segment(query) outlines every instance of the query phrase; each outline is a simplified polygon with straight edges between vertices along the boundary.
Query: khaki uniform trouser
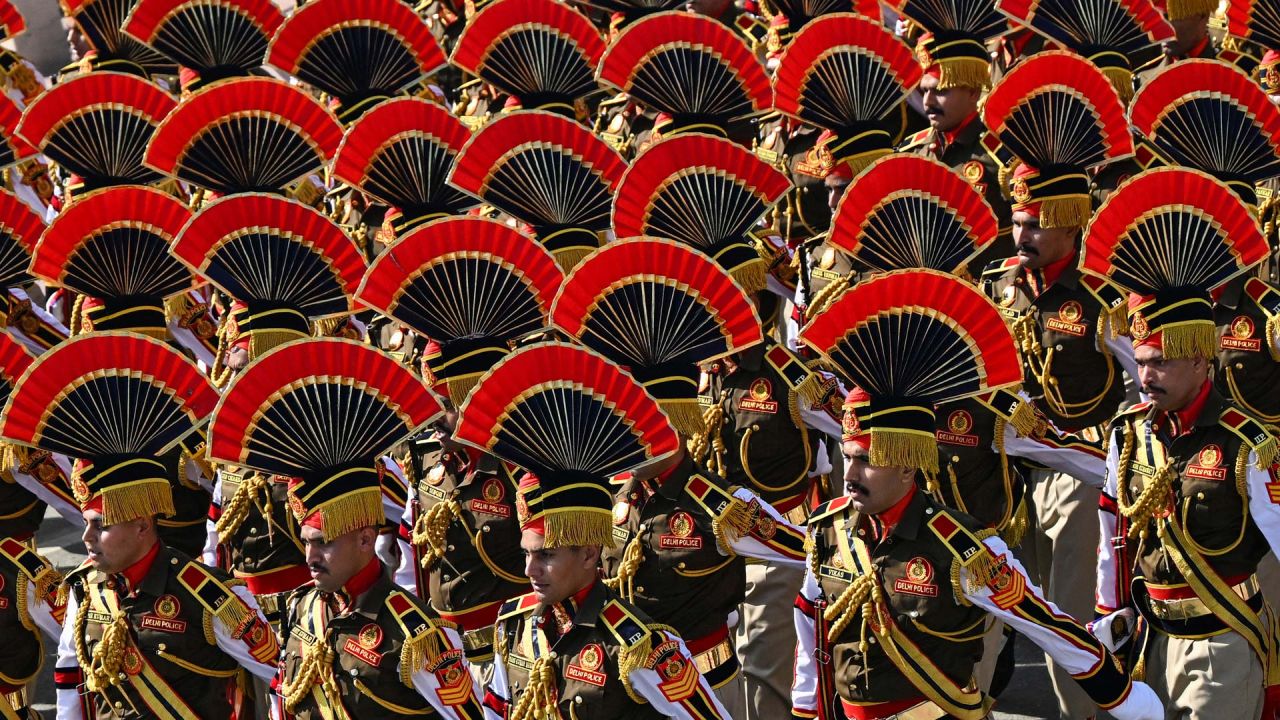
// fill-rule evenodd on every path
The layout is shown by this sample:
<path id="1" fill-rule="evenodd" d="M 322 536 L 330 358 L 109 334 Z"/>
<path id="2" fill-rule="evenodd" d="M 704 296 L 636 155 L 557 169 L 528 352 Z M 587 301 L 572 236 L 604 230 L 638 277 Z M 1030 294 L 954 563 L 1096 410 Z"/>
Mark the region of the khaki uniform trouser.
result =
<path id="1" fill-rule="evenodd" d="M 743 677 L 742 673 L 738 672 L 729 680 L 713 691 L 727 712 L 726 720 L 730 719 L 737 720 L 745 716 L 743 685 L 742 681 Z"/>
<path id="2" fill-rule="evenodd" d="M 794 619 L 794 603 L 804 577 L 804 568 L 750 561 L 746 565 L 746 595 L 739 612 L 741 620 L 735 631 L 735 647 L 742 669 L 743 713 L 733 715 L 736 720 L 771 720 L 789 717 L 792 709 L 790 697 L 796 642 Z"/>
<path id="3" fill-rule="evenodd" d="M 981 660 L 975 665 L 973 673 L 979 689 L 985 694 L 990 691 L 998 657 L 1004 645 L 1004 631 L 1005 623 L 989 615 L 986 620 L 987 628 L 982 638 L 983 646 L 983 652 Z"/>
<path id="4" fill-rule="evenodd" d="M 1204 639 L 1179 638 L 1152 631 L 1145 658 L 1146 681 L 1165 704 L 1165 720 L 1217 720 L 1225 718 L 1253 719 L 1259 717 L 1263 706 L 1265 675 L 1261 663 L 1249 644 L 1240 634 L 1231 631 Z"/>
<path id="5" fill-rule="evenodd" d="M 1029 475 L 1030 484 L 1027 495 L 1030 525 L 1020 548 L 1015 551 L 1022 560 L 1031 580 L 1042 589 L 1044 596 L 1066 613 L 1083 622 L 1093 617 L 1096 576 L 1096 554 L 1099 535 L 1098 506 L 1100 491 L 1064 473 L 1048 470 L 1033 470 Z M 1079 720 L 1097 715 L 1098 708 L 1065 669 L 1060 668 L 1046 653 L 1046 660 L 1062 720 Z"/>

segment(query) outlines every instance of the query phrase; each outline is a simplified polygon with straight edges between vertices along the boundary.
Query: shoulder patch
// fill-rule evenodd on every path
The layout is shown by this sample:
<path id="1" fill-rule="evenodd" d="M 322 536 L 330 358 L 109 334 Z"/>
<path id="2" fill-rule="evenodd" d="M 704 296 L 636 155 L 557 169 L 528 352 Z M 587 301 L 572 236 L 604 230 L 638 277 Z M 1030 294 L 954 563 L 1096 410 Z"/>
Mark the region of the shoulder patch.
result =
<path id="1" fill-rule="evenodd" d="M 986 547 L 979 538 L 963 526 L 945 509 L 938 508 L 933 516 L 927 523 L 930 529 L 951 551 L 963 566 L 968 566 L 978 561 L 986 555 Z"/>
<path id="2" fill-rule="evenodd" d="M 910 136 L 899 146 L 901 150 L 913 148 L 923 144 L 928 140 L 932 132 L 932 128 L 926 128 Z"/>
<path id="3" fill-rule="evenodd" d="M 1105 280 L 1092 275 L 1082 274 L 1079 281 L 1100 303 L 1104 308 L 1114 309 L 1126 304 L 1127 298 L 1116 286 Z"/>
<path id="4" fill-rule="evenodd" d="M 178 574 L 179 583 L 187 590 L 210 612 L 216 614 L 230 601 L 239 602 L 228 586 L 221 581 L 210 572 L 208 568 L 194 561 L 189 561 Z"/>
<path id="5" fill-rule="evenodd" d="M 444 622 L 438 619 L 434 621 L 402 590 L 393 590 L 387 597 L 385 603 L 386 607 L 392 614 L 404 632 L 406 638 L 411 638 L 433 630 L 438 625 Z"/>
<path id="6" fill-rule="evenodd" d="M 1259 468 L 1267 468 L 1275 462 L 1277 453 L 1277 439 L 1261 423 L 1233 408 L 1226 408 L 1219 417 L 1220 424 L 1242 439 L 1257 455 Z"/>
<path id="7" fill-rule="evenodd" d="M 13 538 L 7 537 L 0 541 L 0 554 L 31 580 L 36 580 L 46 573 L 51 572 L 56 572 L 51 564 L 44 558 Z"/>
<path id="8" fill-rule="evenodd" d="M 511 599 L 501 605 L 498 612 L 498 620 L 502 620 L 510 617 L 526 614 L 536 606 L 538 601 L 535 594 L 531 592 Z"/>
<path id="9" fill-rule="evenodd" d="M 1270 317 L 1280 316 L 1280 292 L 1267 283 L 1256 278 L 1249 278 L 1244 287 L 1245 293 Z"/>
<path id="10" fill-rule="evenodd" d="M 632 647 L 639 644 L 652 634 L 652 630 L 621 603 L 615 599 L 608 602 L 598 615 L 623 647 Z"/>
<path id="11" fill-rule="evenodd" d="M 811 526 L 817 521 L 821 520 L 834 515 L 844 510 L 850 504 L 850 500 L 846 495 L 827 502 L 815 509 L 808 519 L 807 524 Z"/>
<path id="12" fill-rule="evenodd" d="M 995 275 L 1002 275 L 1019 263 L 1017 256 L 993 261 L 985 266 L 982 271 L 982 276 Z"/>

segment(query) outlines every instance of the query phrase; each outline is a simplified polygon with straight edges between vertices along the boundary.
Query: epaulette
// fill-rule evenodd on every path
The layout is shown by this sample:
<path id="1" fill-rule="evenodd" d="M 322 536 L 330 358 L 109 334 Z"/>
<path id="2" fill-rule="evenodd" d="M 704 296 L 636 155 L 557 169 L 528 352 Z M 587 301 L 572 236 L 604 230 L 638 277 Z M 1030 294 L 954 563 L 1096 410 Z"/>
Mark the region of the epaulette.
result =
<path id="1" fill-rule="evenodd" d="M 33 551 L 25 545 L 12 538 L 7 537 L 0 541 L 0 555 L 9 561 L 30 580 L 37 580 L 50 571 L 56 573 L 55 568 L 44 558 Z"/>
<path id="2" fill-rule="evenodd" d="M 1257 455 L 1259 468 L 1268 468 L 1276 461 L 1277 449 L 1277 439 L 1262 424 L 1234 408 L 1226 408 L 1221 414 L 1219 420 L 1220 424 L 1242 439 Z"/>
<path id="3" fill-rule="evenodd" d="M 808 404 L 815 404 L 821 401 L 821 381 L 807 365 L 788 348 L 781 344 L 775 344 L 765 354 L 765 360 L 774 369 L 787 385 L 789 390 Z"/>
<path id="4" fill-rule="evenodd" d="M 1127 304 L 1127 298 L 1117 287 L 1104 279 L 1090 275 L 1080 275 L 1080 282 L 1109 312 Z"/>
<path id="5" fill-rule="evenodd" d="M 1020 263 L 1018 257 L 1011 257 L 992 261 L 985 266 L 981 273 L 983 277 L 990 275 L 1001 275 L 1005 273 L 1014 266 Z"/>
<path id="6" fill-rule="evenodd" d="M 65 574 L 64 581 L 69 584 L 82 584 L 85 580 L 84 576 L 95 569 L 90 561 L 86 559 L 78 566 Z"/>
<path id="7" fill-rule="evenodd" d="M 842 511 L 848 506 L 851 501 L 849 497 L 845 496 L 841 496 L 825 503 L 817 507 L 809 517 L 806 524 L 811 525 L 818 521 L 834 515 Z"/>
<path id="8" fill-rule="evenodd" d="M 1280 316 L 1280 292 L 1265 282 L 1256 278 L 1249 278 L 1244 287 L 1245 293 L 1270 317 Z"/>
<path id="9" fill-rule="evenodd" d="M 653 632 L 650 628 L 617 600 L 613 598 L 601 610 L 599 616 L 623 648 L 631 648 L 641 645 Z"/>
<path id="10" fill-rule="evenodd" d="M 385 602 L 387 609 L 391 612 L 403 631 L 406 639 L 420 635 L 437 627 L 457 628 L 451 623 L 439 618 L 432 619 L 426 615 L 419 606 L 412 601 L 403 590 L 394 590 L 387 595 Z"/>
<path id="11" fill-rule="evenodd" d="M 256 615 L 253 610 L 231 590 L 230 586 L 212 574 L 208 568 L 194 561 L 189 561 L 177 574 L 178 581 L 204 608 L 208 612 L 221 622 L 233 634 Z"/>
<path id="12" fill-rule="evenodd" d="M 935 507 L 932 516 L 927 523 L 930 529 L 956 557 L 950 574 L 955 599 L 963 604 L 969 602 L 965 599 L 966 591 L 973 591 L 991 582 L 1002 566 L 982 541 L 982 537 L 996 534 L 995 529 L 976 534 L 966 528 L 945 508 Z M 968 574 L 968 582 L 962 586 L 960 571 L 962 567 Z"/>
<path id="13" fill-rule="evenodd" d="M 503 603 L 499 609 L 497 619 L 502 620 L 512 617 L 525 614 L 534 608 L 538 603 L 537 597 L 535 593 L 531 592 L 511 599 Z"/>
<path id="14" fill-rule="evenodd" d="M 923 145 L 929 138 L 932 132 L 932 128 L 927 128 L 908 137 L 899 147 L 899 151 L 905 151 Z"/>

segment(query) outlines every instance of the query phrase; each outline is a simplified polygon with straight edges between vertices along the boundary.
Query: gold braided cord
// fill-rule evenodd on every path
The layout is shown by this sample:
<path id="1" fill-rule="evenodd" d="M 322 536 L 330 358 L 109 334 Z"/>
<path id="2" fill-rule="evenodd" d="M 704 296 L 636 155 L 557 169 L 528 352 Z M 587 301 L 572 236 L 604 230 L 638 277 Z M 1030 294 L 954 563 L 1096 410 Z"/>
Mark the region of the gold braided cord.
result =
<path id="1" fill-rule="evenodd" d="M 411 542 L 421 553 L 420 563 L 423 568 L 430 568 L 442 558 L 447 548 L 446 534 L 449 527 L 454 520 L 461 517 L 462 508 L 455 498 L 437 503 L 419 516 L 413 528 Z"/>
<path id="2" fill-rule="evenodd" d="M 1093 412 L 1105 399 L 1115 380 L 1115 362 L 1107 362 L 1108 377 L 1101 392 L 1095 397 L 1079 402 L 1069 403 L 1062 397 L 1057 378 L 1052 375 L 1051 368 L 1056 349 L 1050 348 L 1046 351 L 1041 344 L 1035 315 L 1028 313 L 1013 321 L 1010 327 L 1025 364 L 1042 389 L 1045 402 L 1054 413 L 1064 418 L 1078 418 Z M 1103 355 L 1109 355 L 1106 346 L 1102 343 Z"/>
<path id="3" fill-rule="evenodd" d="M 873 588 L 877 583 L 873 574 L 858 575 L 824 611 L 823 619 L 830 623 L 827 636 L 828 641 L 833 643 L 862 611 L 862 607 L 872 596 Z M 862 619 L 865 637 L 865 615 Z"/>
<path id="4" fill-rule="evenodd" d="M 75 298 L 69 318 L 69 336 L 74 337 L 80 335 L 83 330 L 83 321 L 82 312 L 85 295 L 77 294 Z"/>
<path id="5" fill-rule="evenodd" d="M 1006 502 L 1005 514 L 996 528 L 1002 538 L 1011 549 L 1020 545 L 1029 524 L 1028 508 L 1024 497 L 1014 506 L 1013 482 L 1005 446 L 1004 433 L 1007 422 L 1002 418 L 997 418 L 994 425 L 994 444 L 1000 458 L 1003 489 Z M 1019 410 L 1029 406 L 1024 403 L 1019 405 Z"/>
<path id="6" fill-rule="evenodd" d="M 230 538 L 237 532 L 249 515 L 251 505 L 255 504 L 258 493 L 270 485 L 270 480 L 262 473 L 253 472 L 246 475 L 239 484 L 233 496 L 222 508 L 222 513 L 215 526 L 218 535 L 222 538 Z"/>
<path id="7" fill-rule="evenodd" d="M 560 716 L 557 709 L 557 682 L 555 665 L 548 655 L 535 659 L 529 675 L 529 679 L 524 692 L 517 701 L 509 716 L 509 720 L 558 720 Z"/>
<path id="8" fill-rule="evenodd" d="M 104 629 L 101 640 L 94 648 L 90 662 L 85 668 L 85 679 L 87 688 L 93 692 L 100 692 L 119 682 L 120 671 L 129 642 L 129 630 L 126 615 L 117 609 L 112 620 Z M 77 623 L 83 631 L 83 624 L 87 619 L 88 596 L 80 610 L 81 616 L 77 616 Z M 78 642 L 83 642 L 83 632 L 78 632 Z"/>
<path id="9" fill-rule="evenodd" d="M 688 442 L 688 451 L 695 461 L 703 464 L 706 469 L 722 477 L 726 475 L 725 458 L 726 448 L 722 435 L 722 429 L 725 422 L 723 407 L 717 403 L 708 407 L 703 413 L 703 432 L 691 437 Z"/>
<path id="10" fill-rule="evenodd" d="M 216 334 L 217 340 L 213 364 L 209 373 L 210 380 L 216 388 L 221 388 L 229 381 L 233 374 L 233 370 L 225 365 L 225 356 L 230 351 L 231 337 L 230 311 L 222 318 Z"/>
<path id="11" fill-rule="evenodd" d="M 1177 475 L 1173 461 L 1166 461 L 1156 472 L 1155 476 L 1146 480 L 1140 494 L 1132 504 L 1125 504 L 1124 493 L 1118 492 L 1118 504 L 1121 514 L 1131 523 L 1126 536 L 1131 540 L 1147 537 L 1150 524 L 1157 511 L 1168 503 L 1173 480 Z M 1134 449 L 1135 439 L 1131 425 L 1127 425 L 1119 463 L 1118 484 L 1127 477 Z"/>
<path id="12" fill-rule="evenodd" d="M 807 302 L 806 317 L 815 317 L 828 307 L 850 287 L 852 281 L 853 273 L 848 273 L 836 280 L 829 283 L 821 289 Z"/>
<path id="13" fill-rule="evenodd" d="M 631 539 L 624 551 L 615 576 L 604 581 L 607 586 L 615 590 L 625 599 L 630 602 L 634 602 L 634 579 L 644 559 L 643 544 L 638 535 Z"/>
<path id="14" fill-rule="evenodd" d="M 297 712 L 298 708 L 309 696 L 317 684 L 330 702 L 340 696 L 332 670 L 333 653 L 322 641 L 304 647 L 303 656 L 296 675 L 292 682 L 284 682 L 281 687 L 281 695 L 284 700 L 286 709 L 291 713 Z"/>

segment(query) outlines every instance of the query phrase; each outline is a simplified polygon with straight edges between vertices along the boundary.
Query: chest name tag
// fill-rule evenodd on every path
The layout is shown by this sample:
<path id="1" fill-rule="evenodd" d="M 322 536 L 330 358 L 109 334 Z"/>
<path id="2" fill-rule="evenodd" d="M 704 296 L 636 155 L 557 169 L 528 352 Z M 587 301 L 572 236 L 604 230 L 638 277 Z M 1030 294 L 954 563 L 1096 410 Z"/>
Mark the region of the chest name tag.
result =
<path id="1" fill-rule="evenodd" d="M 629 540 L 630 534 L 627 529 L 614 526 L 612 529 L 612 535 L 614 539 L 624 544 Z"/>
<path id="2" fill-rule="evenodd" d="M 508 664 L 527 672 L 532 670 L 533 664 L 531 660 L 517 653 L 513 653 L 508 656 L 507 660 Z"/>
<path id="3" fill-rule="evenodd" d="M 292 633 L 297 635 L 307 645 L 314 645 L 316 641 L 315 636 L 300 627 L 294 627 Z"/>
<path id="4" fill-rule="evenodd" d="M 426 485 L 422 487 L 426 494 L 438 500 L 445 501 L 449 499 L 449 494 L 445 489 L 430 485 Z"/>
<path id="5" fill-rule="evenodd" d="M 101 624 L 109 624 L 113 622 L 111 614 L 92 611 L 88 611 L 86 614 L 88 621 Z"/>
<path id="6" fill-rule="evenodd" d="M 854 579 L 854 574 L 848 571 L 827 565 L 820 565 L 819 572 L 820 576 L 831 578 L 842 582 L 851 583 Z"/>

